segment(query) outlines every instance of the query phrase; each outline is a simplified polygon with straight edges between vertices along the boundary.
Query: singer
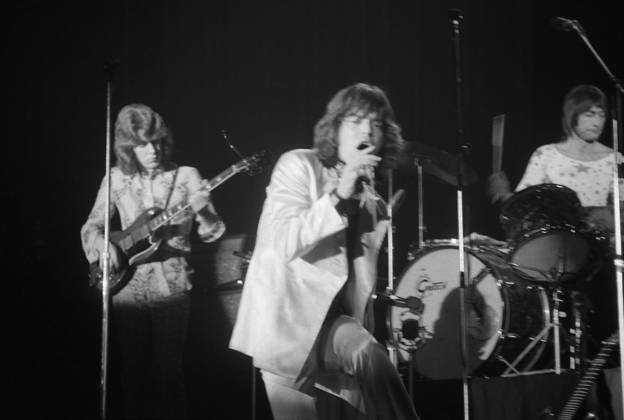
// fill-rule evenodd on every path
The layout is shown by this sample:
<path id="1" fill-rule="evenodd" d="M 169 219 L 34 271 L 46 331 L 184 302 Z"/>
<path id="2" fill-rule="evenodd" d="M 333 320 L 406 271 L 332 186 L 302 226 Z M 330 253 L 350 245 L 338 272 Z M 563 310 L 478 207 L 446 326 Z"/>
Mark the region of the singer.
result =
<path id="1" fill-rule="evenodd" d="M 230 347 L 252 357 L 254 365 L 260 367 L 275 420 L 292 419 L 361 418 L 418 419 L 413 405 L 395 368 L 389 360 L 384 347 L 371 335 L 373 318 L 371 299 L 375 287 L 378 252 L 388 227 L 387 218 L 379 204 L 382 199 L 373 191 L 375 172 L 379 176 L 393 165 L 402 143 L 399 127 L 385 93 L 378 87 L 360 83 L 342 89 L 328 103 L 325 114 L 315 126 L 314 148 L 293 150 L 282 155 L 273 171 L 258 228 L 256 245 L 246 278 Z"/>

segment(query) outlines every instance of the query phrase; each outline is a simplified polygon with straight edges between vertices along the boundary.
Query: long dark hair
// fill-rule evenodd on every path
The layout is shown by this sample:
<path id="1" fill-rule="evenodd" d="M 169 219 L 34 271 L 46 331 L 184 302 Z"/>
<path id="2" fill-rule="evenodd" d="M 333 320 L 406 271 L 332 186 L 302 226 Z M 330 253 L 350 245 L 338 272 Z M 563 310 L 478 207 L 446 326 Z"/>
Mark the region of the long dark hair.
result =
<path id="1" fill-rule="evenodd" d="M 401 129 L 395 121 L 394 112 L 384 91 L 379 87 L 363 83 L 358 83 L 340 90 L 328 103 L 325 114 L 317 123 L 314 129 L 314 146 L 320 159 L 324 166 L 331 167 L 338 163 L 338 144 L 337 133 L 342 120 L 349 115 L 376 113 L 382 124 L 382 147 L 381 152 L 382 160 L 378 169 L 379 174 L 383 176 L 387 172 L 383 169 L 394 168 L 399 154 L 402 149 L 403 140 L 401 136 Z"/>
<path id="2" fill-rule="evenodd" d="M 173 138 L 170 131 L 165 124 L 161 116 L 151 108 L 143 104 L 131 104 L 123 107 L 119 113 L 115 125 L 115 140 L 114 149 L 117 160 L 117 164 L 124 174 L 131 175 L 140 172 L 140 165 L 136 158 L 133 148 L 146 142 L 157 141 L 161 141 L 161 164 L 166 167 L 170 165 L 170 160 L 173 149 Z"/>

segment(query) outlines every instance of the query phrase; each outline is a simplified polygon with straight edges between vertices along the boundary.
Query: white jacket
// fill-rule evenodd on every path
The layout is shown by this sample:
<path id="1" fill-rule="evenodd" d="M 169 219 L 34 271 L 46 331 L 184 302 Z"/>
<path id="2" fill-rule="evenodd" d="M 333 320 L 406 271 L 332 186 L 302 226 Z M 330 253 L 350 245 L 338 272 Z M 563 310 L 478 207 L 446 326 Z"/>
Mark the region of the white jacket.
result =
<path id="1" fill-rule="evenodd" d="M 309 355 L 333 299 L 347 281 L 348 269 L 345 244 L 346 238 L 347 219 L 339 214 L 331 202 L 329 193 L 338 183 L 336 170 L 323 167 L 314 150 L 301 149 L 288 152 L 281 156 L 273 171 L 259 224 L 254 252 L 247 272 L 237 318 L 229 346 L 252 357 L 255 366 L 284 377 L 296 379 Z M 375 287 L 378 251 L 386 232 L 388 223 L 378 212 L 386 203 L 371 200 L 370 195 L 360 212 L 358 231 L 360 242 L 353 262 L 354 272 L 345 289 L 346 306 L 349 314 L 371 328 L 367 320 L 372 320 L 372 305 L 368 305 Z"/>

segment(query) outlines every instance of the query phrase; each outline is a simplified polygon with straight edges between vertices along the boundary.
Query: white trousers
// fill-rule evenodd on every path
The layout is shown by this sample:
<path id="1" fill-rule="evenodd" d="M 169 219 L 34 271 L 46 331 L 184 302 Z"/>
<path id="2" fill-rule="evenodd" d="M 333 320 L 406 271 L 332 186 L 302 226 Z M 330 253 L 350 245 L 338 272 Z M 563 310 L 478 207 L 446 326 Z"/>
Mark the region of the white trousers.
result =
<path id="1" fill-rule="evenodd" d="M 394 365 L 389 360 L 386 351 L 364 327 L 354 318 L 342 315 L 331 322 L 326 323 L 321 331 L 317 344 L 312 351 L 317 353 L 319 368 L 307 373 L 305 368 L 302 376 L 309 376 L 296 380 L 279 376 L 264 370 L 262 372 L 267 394 L 275 420 L 387 419 L 389 420 L 418 419 L 412 402 Z M 310 385 L 316 383 L 316 377 L 329 374 L 347 375 L 359 384 L 359 390 L 364 402 L 364 409 L 360 411 L 341 403 L 337 399 Z"/>

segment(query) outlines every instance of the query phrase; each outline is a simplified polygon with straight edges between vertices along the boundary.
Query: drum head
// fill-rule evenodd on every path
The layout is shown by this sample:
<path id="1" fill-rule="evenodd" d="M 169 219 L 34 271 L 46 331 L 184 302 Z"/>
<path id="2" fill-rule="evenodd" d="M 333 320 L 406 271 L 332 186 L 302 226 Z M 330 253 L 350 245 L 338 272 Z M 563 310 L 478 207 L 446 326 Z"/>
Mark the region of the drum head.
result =
<path id="1" fill-rule="evenodd" d="M 424 308 L 421 314 L 415 314 L 408 308 L 392 307 L 389 316 L 391 332 L 399 350 L 399 356 L 402 361 L 409 361 L 412 356 L 416 370 L 424 376 L 433 379 L 460 378 L 462 374 L 460 343 L 460 324 L 459 253 L 456 245 L 430 247 L 421 252 L 401 276 L 395 294 L 401 298 L 417 297 L 423 301 Z M 499 285 L 492 273 L 492 265 L 487 260 L 491 258 L 500 259 L 492 255 L 485 256 L 466 248 L 465 269 L 467 282 L 470 286 L 466 288 L 465 299 L 469 372 L 474 372 L 490 356 L 496 345 L 502 328 L 504 303 Z M 413 347 L 415 331 L 414 325 L 419 325 L 419 334 L 427 336 L 425 345 L 417 350 Z"/>
<path id="2" fill-rule="evenodd" d="M 563 228 L 547 228 L 528 233 L 513 247 L 509 257 L 510 263 L 526 278 L 532 281 L 552 283 L 568 281 L 573 278 L 586 267 L 590 259 L 591 253 L 590 245 L 584 236 L 572 230 Z"/>

